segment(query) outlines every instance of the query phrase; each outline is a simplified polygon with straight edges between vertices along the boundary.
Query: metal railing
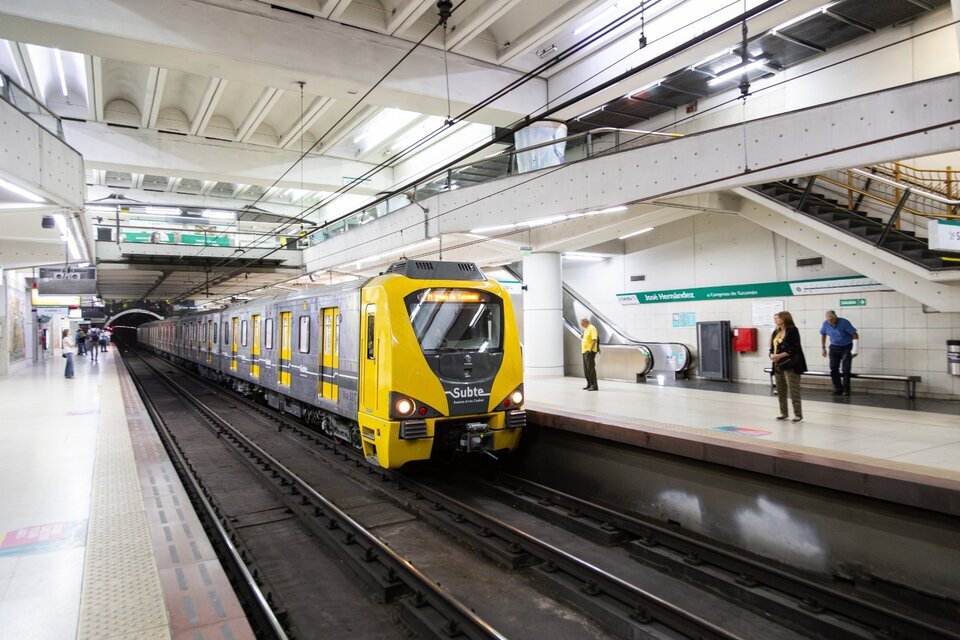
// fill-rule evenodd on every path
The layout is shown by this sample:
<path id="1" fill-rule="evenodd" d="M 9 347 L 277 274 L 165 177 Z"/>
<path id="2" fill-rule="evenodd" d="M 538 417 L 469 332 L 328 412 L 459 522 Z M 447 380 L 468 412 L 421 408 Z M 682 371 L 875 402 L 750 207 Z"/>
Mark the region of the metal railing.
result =
<path id="1" fill-rule="evenodd" d="M 874 167 L 877 173 L 897 182 L 917 187 L 929 192 L 934 193 L 949 199 L 960 199 L 960 170 L 955 170 L 949 166 L 944 169 L 922 169 L 898 162 L 880 164 Z"/>
<path id="2" fill-rule="evenodd" d="M 918 238 L 925 237 L 927 221 L 932 219 L 949 220 L 960 219 L 960 199 L 954 199 L 924 189 L 916 184 L 900 182 L 885 176 L 879 167 L 870 167 L 866 169 L 852 168 L 825 175 L 816 175 L 808 178 L 797 208 L 802 210 L 815 188 L 823 189 L 840 200 L 846 195 L 847 207 L 850 211 L 865 213 L 867 208 L 885 218 L 883 230 L 876 241 L 877 246 L 881 246 L 893 230 L 902 230 L 905 225 Z"/>
<path id="3" fill-rule="evenodd" d="M 309 246 L 303 233 L 284 235 L 211 226 L 196 226 L 192 227 L 143 225 L 107 220 L 94 223 L 96 241 L 101 242 L 164 245 L 234 248 L 247 249 L 273 249 L 300 250 Z"/>
<path id="4" fill-rule="evenodd" d="M 0 70 L 0 98 L 14 107 L 46 130 L 63 140 L 64 136 L 61 119 L 45 106 L 29 92 Z"/>
<path id="5" fill-rule="evenodd" d="M 310 245 L 314 245 L 390 214 L 414 203 L 419 203 L 440 193 L 524 173 L 540 170 L 547 167 L 539 167 L 521 172 L 518 161 L 523 154 L 561 144 L 566 144 L 563 162 L 558 164 L 566 164 L 609 153 L 627 150 L 668 138 L 680 138 L 684 134 L 603 127 L 518 149 L 508 149 L 475 161 L 453 166 L 431 174 L 401 191 L 390 192 L 363 208 L 313 231 L 309 236 Z"/>

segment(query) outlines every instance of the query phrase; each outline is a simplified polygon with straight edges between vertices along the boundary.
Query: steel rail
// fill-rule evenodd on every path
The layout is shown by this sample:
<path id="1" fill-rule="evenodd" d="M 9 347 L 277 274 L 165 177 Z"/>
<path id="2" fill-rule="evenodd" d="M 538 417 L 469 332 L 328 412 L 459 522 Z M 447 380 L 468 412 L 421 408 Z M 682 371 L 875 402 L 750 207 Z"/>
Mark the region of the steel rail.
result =
<path id="1" fill-rule="evenodd" d="M 437 521 L 435 506 L 439 505 L 454 514 L 454 534 L 463 533 L 463 524 L 472 521 L 481 532 L 480 538 L 489 542 L 495 537 L 505 541 L 514 554 L 526 554 L 541 562 L 546 573 L 563 572 L 582 582 L 584 593 L 590 597 L 606 595 L 622 603 L 630 618 L 639 626 L 657 622 L 689 637 L 701 640 L 746 640 L 684 609 L 550 544 L 412 479 L 403 473 L 367 466 L 367 474 L 379 474 L 382 479 L 394 482 L 399 489 L 406 489 L 420 497 L 428 496 L 435 508 L 420 510 L 427 519 Z M 239 401 L 250 409 L 280 422 L 280 430 L 287 430 L 318 443 L 326 437 L 290 420 L 289 417 L 256 403 L 241 395 L 229 390 L 230 398 Z M 367 464 L 350 445 L 323 444 L 346 461 L 358 466 Z M 215 383 L 190 373 L 213 388 Z"/>
<path id="2" fill-rule="evenodd" d="M 214 530 L 220 543 L 226 551 L 232 567 L 241 577 L 249 598 L 256 607 L 256 614 L 262 631 L 269 631 L 276 640 L 289 640 L 283 627 L 246 564 L 217 515 L 217 511 L 205 495 L 205 491 L 191 470 L 192 466 L 188 462 L 153 401 L 144 389 L 142 381 L 126 358 L 121 358 L 168 453 L 174 456 L 174 464 L 181 470 L 180 477 L 186 479 L 189 484 L 189 492 L 195 504 L 199 503 L 205 515 L 205 519 Z M 132 353 L 128 348 L 127 353 Z"/>
<path id="3" fill-rule="evenodd" d="M 560 570 L 584 582 L 583 592 L 594 596 L 604 593 L 626 604 L 633 612 L 631 616 L 639 623 L 658 621 L 671 629 L 700 640 L 737 640 L 741 637 L 714 624 L 683 608 L 602 569 L 562 549 L 519 529 L 514 526 L 395 471 L 381 470 L 391 479 L 422 497 L 434 502 L 453 512 L 458 519 L 465 518 L 471 520 L 475 526 L 504 538 L 545 563 L 544 570 L 549 573 Z"/>
<path id="4" fill-rule="evenodd" d="M 325 512 L 331 524 L 347 531 L 353 536 L 353 543 L 365 542 L 367 546 L 366 560 L 371 562 L 379 559 L 396 572 L 398 579 L 407 584 L 420 600 L 426 600 L 448 620 L 447 630 L 452 638 L 460 631 L 470 638 L 498 640 L 507 640 L 504 636 L 457 599 L 440 588 L 416 567 L 377 538 L 359 523 L 319 493 L 309 484 L 267 452 L 207 405 L 174 380 L 140 357 L 142 361 L 163 381 L 218 426 L 219 433 L 227 432 L 260 460 L 269 464 L 273 471 L 282 475 L 298 490 L 305 500 L 309 500 Z"/>
<path id="5" fill-rule="evenodd" d="M 662 524 L 619 512 L 533 481 L 506 473 L 497 473 L 497 480 L 516 489 L 547 500 L 553 505 L 576 511 L 579 517 L 587 516 L 602 523 L 601 527 L 608 530 L 612 527 L 636 536 L 641 546 L 665 546 L 683 555 L 688 562 L 709 564 L 736 575 L 742 586 L 764 585 L 800 600 L 808 607 L 827 609 L 873 628 L 874 633 L 889 633 L 894 630 L 901 635 L 895 637 L 936 640 L 957 639 L 957 634 L 881 605 L 854 596 L 763 561 L 745 556 L 727 548 L 717 546 L 714 541 L 692 534 L 680 532 Z"/>

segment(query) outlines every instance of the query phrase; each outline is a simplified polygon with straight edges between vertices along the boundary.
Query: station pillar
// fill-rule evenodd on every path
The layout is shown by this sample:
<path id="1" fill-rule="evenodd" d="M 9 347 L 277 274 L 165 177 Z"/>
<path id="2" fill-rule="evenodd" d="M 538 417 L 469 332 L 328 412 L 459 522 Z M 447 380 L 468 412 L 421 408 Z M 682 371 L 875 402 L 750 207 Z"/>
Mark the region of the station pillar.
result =
<path id="1" fill-rule="evenodd" d="M 564 366 L 562 302 L 562 266 L 560 253 L 536 253 L 523 258 L 524 304 L 523 318 L 524 326 L 524 372 L 527 377 L 564 376 Z"/>

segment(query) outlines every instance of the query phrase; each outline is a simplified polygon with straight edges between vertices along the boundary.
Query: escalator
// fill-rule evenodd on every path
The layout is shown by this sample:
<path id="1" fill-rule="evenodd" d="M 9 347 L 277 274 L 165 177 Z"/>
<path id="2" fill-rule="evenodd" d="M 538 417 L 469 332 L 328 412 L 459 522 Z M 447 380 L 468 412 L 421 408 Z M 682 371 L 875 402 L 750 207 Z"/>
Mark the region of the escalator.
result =
<path id="1" fill-rule="evenodd" d="M 563 287 L 564 359 L 564 375 L 579 377 L 583 375 L 583 370 L 580 345 L 582 329 L 579 324 L 579 318 L 587 318 L 598 330 L 601 352 L 597 360 L 598 377 L 602 379 L 635 382 L 642 382 L 646 376 L 663 376 L 668 379 L 684 378 L 691 363 L 691 355 L 687 346 L 680 343 L 642 341 L 630 336 L 596 309 L 571 287 L 564 283 Z M 522 277 L 515 268 L 502 267 L 518 281 L 522 281 Z"/>

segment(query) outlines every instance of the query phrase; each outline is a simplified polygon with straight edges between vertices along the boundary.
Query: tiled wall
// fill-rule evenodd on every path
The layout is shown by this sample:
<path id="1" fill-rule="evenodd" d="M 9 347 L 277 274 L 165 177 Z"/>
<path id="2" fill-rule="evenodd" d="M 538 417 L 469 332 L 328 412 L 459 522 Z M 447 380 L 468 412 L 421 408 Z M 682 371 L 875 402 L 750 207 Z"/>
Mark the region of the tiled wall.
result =
<path id="1" fill-rule="evenodd" d="M 771 243 L 771 233 L 736 217 L 703 214 L 641 236 L 643 242 L 627 242 L 627 253 L 600 263 L 564 263 L 564 279 L 603 313 L 639 340 L 683 342 L 696 351 L 696 328 L 672 328 L 672 313 L 695 311 L 697 321 L 729 320 L 734 327 L 752 327 L 752 299 L 621 306 L 614 295 L 621 292 L 852 275 L 847 269 L 828 262 L 813 272 L 788 266 L 798 257 L 810 253 L 778 237 Z M 839 308 L 839 295 L 792 296 L 783 298 L 784 308 L 792 313 L 800 329 L 808 365 L 811 370 L 829 370 L 827 359 L 821 357 L 819 329 L 827 309 L 833 309 L 856 325 L 861 334 L 860 355 L 854 360 L 854 371 L 919 375 L 924 379 L 917 389 L 920 396 L 960 398 L 960 377 L 946 374 L 946 339 L 960 339 L 960 313 L 925 312 L 920 303 L 898 292 L 845 293 L 844 297 L 866 298 L 865 307 Z M 768 365 L 766 346 L 772 326 L 758 326 L 759 353 L 734 354 L 734 377 L 737 381 L 767 383 L 770 377 L 761 370 Z M 902 393 L 903 384 L 863 381 L 855 381 L 856 388 L 880 392 Z M 806 385 L 829 385 L 829 379 L 805 378 Z M 645 282 L 629 282 L 630 274 L 646 274 Z M 665 244 L 671 247 L 669 253 L 663 251 Z"/>

